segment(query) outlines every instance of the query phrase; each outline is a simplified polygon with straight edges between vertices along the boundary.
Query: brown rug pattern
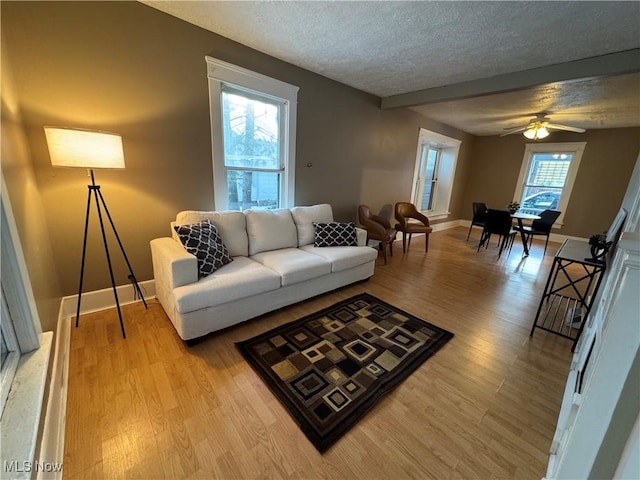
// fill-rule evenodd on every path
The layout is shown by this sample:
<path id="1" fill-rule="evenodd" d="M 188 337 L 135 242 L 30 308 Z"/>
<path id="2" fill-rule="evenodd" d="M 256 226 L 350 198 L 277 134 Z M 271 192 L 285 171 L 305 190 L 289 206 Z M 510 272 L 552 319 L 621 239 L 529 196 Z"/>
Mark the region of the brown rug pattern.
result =
<path id="1" fill-rule="evenodd" d="M 286 408 L 308 438 L 320 452 L 324 452 L 355 424 L 380 398 L 398 385 L 453 337 L 451 333 L 399 309 L 365 292 L 330 307 L 247 340 L 236 344 L 244 357 Z"/>

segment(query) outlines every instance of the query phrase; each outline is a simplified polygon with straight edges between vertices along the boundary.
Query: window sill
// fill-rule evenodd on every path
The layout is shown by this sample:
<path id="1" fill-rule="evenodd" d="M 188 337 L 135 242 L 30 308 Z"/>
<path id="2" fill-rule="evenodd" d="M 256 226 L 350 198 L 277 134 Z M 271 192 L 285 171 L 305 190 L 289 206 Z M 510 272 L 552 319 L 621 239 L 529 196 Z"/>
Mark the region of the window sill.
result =
<path id="1" fill-rule="evenodd" d="M 15 467 L 13 479 L 32 478 L 32 473 L 29 467 L 35 465 L 35 455 L 41 416 L 44 406 L 44 398 L 48 367 L 51 355 L 53 332 L 45 332 L 40 335 L 40 348 L 22 356 L 3 412 L 1 421 L 2 469 L 9 465 Z"/>
<path id="2" fill-rule="evenodd" d="M 445 219 L 449 217 L 450 213 L 451 212 L 433 212 L 431 213 L 427 212 L 423 212 L 429 219 L 430 221 L 435 220 Z"/>

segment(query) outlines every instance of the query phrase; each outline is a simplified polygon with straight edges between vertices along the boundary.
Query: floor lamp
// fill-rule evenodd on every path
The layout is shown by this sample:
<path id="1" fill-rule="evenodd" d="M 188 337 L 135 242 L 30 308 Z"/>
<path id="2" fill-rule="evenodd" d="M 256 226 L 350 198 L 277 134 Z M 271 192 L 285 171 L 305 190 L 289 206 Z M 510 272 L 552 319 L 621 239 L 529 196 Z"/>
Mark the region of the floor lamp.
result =
<path id="1" fill-rule="evenodd" d="M 74 129 L 51 127 L 44 127 L 45 133 L 52 165 L 62 167 L 79 167 L 87 169 L 92 182 L 88 187 L 88 191 L 83 243 L 82 256 L 76 319 L 76 327 L 78 327 L 79 320 L 86 255 L 87 237 L 92 199 L 94 197 L 112 285 L 123 338 L 126 338 L 125 330 L 117 292 L 103 218 L 103 209 L 108 220 L 129 270 L 129 277 L 134 287 L 134 295 L 136 291 L 147 309 L 147 305 L 135 276 L 100 189 L 100 185 L 96 185 L 93 170 L 97 168 L 110 169 L 125 169 L 122 141 L 120 136 L 112 133 Z"/>

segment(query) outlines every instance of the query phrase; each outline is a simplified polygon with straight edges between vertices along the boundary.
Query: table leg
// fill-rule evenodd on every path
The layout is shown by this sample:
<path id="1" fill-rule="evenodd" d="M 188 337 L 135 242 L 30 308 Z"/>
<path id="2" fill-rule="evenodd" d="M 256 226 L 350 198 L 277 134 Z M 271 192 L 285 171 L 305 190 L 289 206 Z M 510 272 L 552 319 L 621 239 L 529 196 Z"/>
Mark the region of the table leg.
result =
<path id="1" fill-rule="evenodd" d="M 517 218 L 521 239 L 523 244 L 524 254 L 523 256 L 527 256 L 529 255 L 529 251 L 527 243 L 526 236 L 524 232 L 523 223 L 522 219 L 518 218 Z"/>

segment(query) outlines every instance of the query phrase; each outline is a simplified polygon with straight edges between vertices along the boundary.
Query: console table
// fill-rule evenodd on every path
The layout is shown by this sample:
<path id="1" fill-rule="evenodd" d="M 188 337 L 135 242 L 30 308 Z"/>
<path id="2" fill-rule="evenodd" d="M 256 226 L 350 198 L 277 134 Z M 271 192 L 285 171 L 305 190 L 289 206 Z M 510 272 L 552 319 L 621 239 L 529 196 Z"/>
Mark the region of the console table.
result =
<path id="1" fill-rule="evenodd" d="M 583 330 L 585 321 L 591 308 L 592 300 L 595 296 L 600 285 L 606 266 L 604 261 L 591 260 L 590 246 L 587 242 L 578 240 L 568 239 L 562 245 L 555 256 L 530 334 L 532 336 L 536 327 L 573 340 L 572 352 Z"/>

